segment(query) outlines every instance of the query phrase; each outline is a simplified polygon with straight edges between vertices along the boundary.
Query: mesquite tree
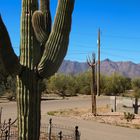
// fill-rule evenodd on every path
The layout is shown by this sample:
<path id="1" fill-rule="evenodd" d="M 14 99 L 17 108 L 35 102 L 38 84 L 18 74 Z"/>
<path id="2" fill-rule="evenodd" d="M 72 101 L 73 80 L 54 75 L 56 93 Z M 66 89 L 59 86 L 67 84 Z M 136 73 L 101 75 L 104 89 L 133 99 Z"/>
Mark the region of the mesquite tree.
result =
<path id="1" fill-rule="evenodd" d="M 58 69 L 63 60 L 63 59 L 66 54 L 69 41 L 69 36 L 71 28 L 71 23 L 72 13 L 74 6 L 74 0 L 58 0 L 57 12 L 55 17 L 53 26 L 51 28 L 51 17 L 49 5 L 49 0 L 40 0 L 40 6 L 38 11 L 38 0 L 22 0 L 21 26 L 20 33 L 20 58 L 17 57 L 13 50 L 7 30 L 0 16 L 0 59 L 2 60 L 4 67 L 8 74 L 17 75 L 17 99 L 18 121 L 18 140 L 38 140 L 40 135 L 40 122 L 41 114 L 40 110 L 41 98 L 41 94 L 39 86 L 41 78 L 47 78 L 54 74 Z"/>

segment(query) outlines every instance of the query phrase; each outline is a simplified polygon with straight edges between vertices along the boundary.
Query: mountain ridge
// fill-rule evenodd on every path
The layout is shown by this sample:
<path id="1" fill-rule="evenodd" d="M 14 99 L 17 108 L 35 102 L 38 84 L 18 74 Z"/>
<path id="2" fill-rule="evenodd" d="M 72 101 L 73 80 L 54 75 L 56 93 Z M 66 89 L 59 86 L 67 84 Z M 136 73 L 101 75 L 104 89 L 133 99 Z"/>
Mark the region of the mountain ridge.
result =
<path id="1" fill-rule="evenodd" d="M 138 63 L 138 64 L 131 61 L 119 61 L 115 62 L 107 58 L 108 59 L 106 59 L 102 61 L 101 62 L 101 74 L 108 75 L 110 75 L 114 73 L 114 72 L 124 76 L 126 77 L 135 78 L 140 77 L 140 63 Z M 61 66 L 58 71 L 58 73 L 71 74 L 75 74 L 73 75 L 77 74 L 87 71 L 89 69 L 90 69 L 87 63 L 85 62 L 81 62 L 68 60 L 64 60 Z M 3 66 L 2 62 L 0 60 L 0 80 L 2 80 L 3 79 L 6 74 L 7 76 L 7 74 L 4 67 Z"/>
<path id="2" fill-rule="evenodd" d="M 111 60 L 107 58 L 108 59 L 106 59 L 102 61 L 101 62 L 101 73 L 105 75 L 110 75 L 114 73 L 114 72 L 124 76 L 127 77 L 133 78 L 140 77 L 140 64 L 137 64 L 131 61 L 118 61 L 116 62 Z M 59 73 L 70 74 L 75 74 L 73 75 L 87 71 L 89 68 L 88 64 L 85 62 L 81 62 L 68 60 L 64 60 L 61 66 L 58 71 Z"/>

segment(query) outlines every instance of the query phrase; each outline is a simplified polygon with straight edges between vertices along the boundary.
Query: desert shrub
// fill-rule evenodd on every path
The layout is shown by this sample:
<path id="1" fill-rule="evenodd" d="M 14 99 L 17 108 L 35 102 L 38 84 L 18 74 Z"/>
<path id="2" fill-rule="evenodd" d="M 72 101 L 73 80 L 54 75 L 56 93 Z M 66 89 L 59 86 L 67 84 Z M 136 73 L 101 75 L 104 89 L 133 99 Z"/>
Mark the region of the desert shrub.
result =
<path id="1" fill-rule="evenodd" d="M 52 92 L 53 90 L 53 93 L 56 93 L 62 96 L 71 96 L 76 95 L 76 90 L 77 92 L 76 87 L 76 81 L 74 76 L 61 74 L 56 74 L 56 75 L 51 77 L 47 82 L 47 86 L 48 92 Z"/>
<path id="2" fill-rule="evenodd" d="M 120 95 L 126 91 L 127 90 L 131 89 L 131 79 L 129 78 L 127 78 L 115 73 L 115 74 L 112 75 L 108 77 L 106 77 L 105 88 L 104 92 L 105 92 L 106 95 L 113 95 L 111 94 L 116 95 Z"/>
<path id="3" fill-rule="evenodd" d="M 124 112 L 124 119 L 128 120 L 127 121 L 127 122 L 131 121 L 135 118 L 135 114 L 128 112 Z"/>
<path id="4" fill-rule="evenodd" d="M 132 87 L 134 91 L 134 96 L 135 98 L 139 98 L 140 96 L 140 78 L 135 78 L 137 79 L 133 79 L 132 82 Z"/>
<path id="5" fill-rule="evenodd" d="M 86 72 L 76 75 L 76 80 L 75 78 L 76 82 L 76 88 L 78 93 L 81 94 L 90 94 L 91 92 L 90 91 L 91 87 L 90 89 L 91 79 L 91 74 L 88 70 L 88 72 Z"/>

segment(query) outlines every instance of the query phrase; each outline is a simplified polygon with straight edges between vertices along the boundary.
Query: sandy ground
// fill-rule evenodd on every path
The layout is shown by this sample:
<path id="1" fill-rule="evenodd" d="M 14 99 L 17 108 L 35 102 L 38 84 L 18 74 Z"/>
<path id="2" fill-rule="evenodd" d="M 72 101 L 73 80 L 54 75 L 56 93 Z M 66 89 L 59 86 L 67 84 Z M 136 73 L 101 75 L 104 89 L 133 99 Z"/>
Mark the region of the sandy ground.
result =
<path id="1" fill-rule="evenodd" d="M 106 102 L 108 102 L 108 98 L 106 97 L 101 97 L 101 101 L 99 97 L 97 112 L 97 116 L 95 117 L 91 112 L 91 108 L 89 108 L 90 102 L 89 104 L 90 96 L 81 96 L 77 97 L 67 98 L 65 100 L 61 100 L 61 98 L 59 97 L 55 97 L 54 95 L 54 98 L 49 98 L 50 100 L 42 102 L 42 110 L 41 108 L 42 116 L 42 122 L 45 122 L 46 119 L 45 118 L 46 115 L 62 117 L 68 117 L 77 119 L 90 120 L 113 125 L 128 127 L 132 128 L 136 128 L 140 129 L 140 114 L 138 115 L 135 114 L 135 116 L 133 120 L 127 121 L 124 117 L 124 112 L 111 112 L 110 109 L 110 105 Z M 16 102 L 10 102 L 6 100 L 0 99 L 0 107 L 3 107 L 3 114 L 2 120 L 8 120 L 8 119 L 10 115 L 10 118 L 16 119 Z M 47 105 L 47 109 L 46 107 Z"/>
<path id="2" fill-rule="evenodd" d="M 43 101 L 42 104 L 41 108 L 42 118 L 41 122 L 44 124 L 48 123 L 50 118 L 52 118 L 54 123 L 66 126 L 74 127 L 78 124 L 81 134 L 81 140 L 102 140 L 104 137 L 104 140 L 134 140 L 139 140 L 140 136 L 139 130 L 138 129 L 134 129 L 123 127 L 116 127 L 116 125 L 120 125 L 118 123 L 119 121 L 123 122 L 121 125 L 124 123 L 130 126 L 130 124 L 134 123 L 135 128 L 140 126 L 135 126 L 136 124 L 140 125 L 139 120 L 140 120 L 139 116 L 136 116 L 135 119 L 130 122 L 127 122 L 123 117 L 123 112 L 119 114 L 110 112 L 109 102 L 109 98 L 107 97 L 99 97 L 97 102 L 99 107 L 97 110 L 98 115 L 99 116 L 95 117 L 90 113 L 92 109 L 88 108 L 91 106 L 91 100 L 90 96 L 84 96 L 80 97 L 77 97 L 67 98 L 63 100 L 61 98 L 55 99 L 50 99 L 46 101 Z M 3 109 L 3 115 L 2 120 L 8 120 L 10 116 L 13 120 L 15 119 L 17 115 L 16 106 L 16 102 L 12 102 L 2 101 L 0 104 L 0 108 L 2 105 Z M 48 111 L 49 113 L 53 113 L 53 114 L 48 115 Z M 59 114 L 54 115 L 54 112 Z M 114 125 L 107 125 L 110 124 L 109 123 Z"/>
<path id="3" fill-rule="evenodd" d="M 85 108 L 79 109 L 80 108 L 69 109 L 54 111 L 48 113 L 48 114 L 61 117 L 68 117 L 78 119 L 89 120 L 96 121 L 102 123 L 111 124 L 111 125 L 127 127 L 132 128 L 140 129 L 140 115 L 136 115 L 135 113 L 134 119 L 128 119 L 128 120 L 124 117 L 124 113 L 122 112 L 110 112 L 109 107 L 110 106 L 105 106 L 97 108 L 97 116 L 95 116 L 91 113 L 91 109 L 86 109 L 88 108 L 84 109 Z"/>

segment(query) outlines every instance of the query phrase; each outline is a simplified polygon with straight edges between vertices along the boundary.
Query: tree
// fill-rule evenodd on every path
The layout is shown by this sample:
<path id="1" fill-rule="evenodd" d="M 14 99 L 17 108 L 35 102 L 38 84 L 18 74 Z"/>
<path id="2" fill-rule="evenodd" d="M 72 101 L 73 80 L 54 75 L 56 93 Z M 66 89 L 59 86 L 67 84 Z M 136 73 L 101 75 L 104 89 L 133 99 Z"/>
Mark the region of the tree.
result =
<path id="1" fill-rule="evenodd" d="M 100 90 L 101 94 L 105 94 L 106 92 L 106 88 L 107 84 L 106 83 L 108 79 L 108 77 L 104 75 L 100 75 Z"/>
<path id="2" fill-rule="evenodd" d="M 22 7 L 20 37 L 20 58 L 17 57 L 13 50 L 9 36 L 9 35 L 2 19 L 0 15 L 0 58 L 2 62 L 7 73 L 13 75 L 17 75 L 17 98 L 18 120 L 18 140 L 39 140 L 40 132 L 40 124 L 41 112 L 40 105 L 41 101 L 40 82 L 43 78 L 47 78 L 53 75 L 58 69 L 64 58 L 66 54 L 69 41 L 69 36 L 71 28 L 71 23 L 72 13 L 74 6 L 74 0 L 58 0 L 58 5 L 54 23 L 51 29 L 51 17 L 49 5 L 49 0 L 40 0 L 40 8 L 38 11 L 38 0 L 22 0 Z"/>
<path id="3" fill-rule="evenodd" d="M 88 71 L 77 75 L 75 81 L 76 79 L 76 85 L 77 89 L 76 87 L 78 93 L 81 94 L 87 94 L 87 95 L 91 94 L 90 88 L 91 90 L 90 85 L 91 81 L 90 74 L 92 74 Z"/>
<path id="4" fill-rule="evenodd" d="M 48 81 L 48 89 L 51 93 L 51 91 L 60 95 L 64 97 L 65 96 L 71 96 L 76 95 L 76 90 L 75 83 L 76 85 L 75 81 L 76 82 L 74 77 L 70 75 L 59 74 L 55 74 L 57 75 L 51 77 Z"/>
<path id="5" fill-rule="evenodd" d="M 140 78 L 135 78 L 137 79 L 133 79 L 132 82 L 132 86 L 134 90 L 135 94 L 134 92 L 135 103 L 133 105 L 135 115 L 136 114 L 138 114 L 138 109 L 140 106 L 139 104 L 138 106 L 138 100 L 140 97 Z"/>
<path id="6" fill-rule="evenodd" d="M 56 74 L 53 76 L 48 80 L 46 86 L 47 84 L 47 89 L 49 93 L 55 93 L 60 94 L 61 91 L 63 91 L 66 96 L 70 95 L 71 96 L 78 94 L 76 93 L 83 94 L 91 94 L 90 89 L 90 73 L 88 72 L 84 72 L 86 73 L 82 73 L 75 76 L 73 75 Z"/>
<path id="7" fill-rule="evenodd" d="M 134 96 L 136 98 L 140 98 L 140 78 L 136 78 L 132 80 L 132 87 L 134 90 L 135 91 Z"/>
<path id="8" fill-rule="evenodd" d="M 131 88 L 131 79 L 129 78 L 124 77 L 118 74 L 115 73 L 109 77 L 107 77 L 106 82 L 105 88 L 106 86 L 105 91 L 105 93 L 108 95 L 119 95 L 124 92 L 126 91 L 124 90 L 127 90 Z"/>

